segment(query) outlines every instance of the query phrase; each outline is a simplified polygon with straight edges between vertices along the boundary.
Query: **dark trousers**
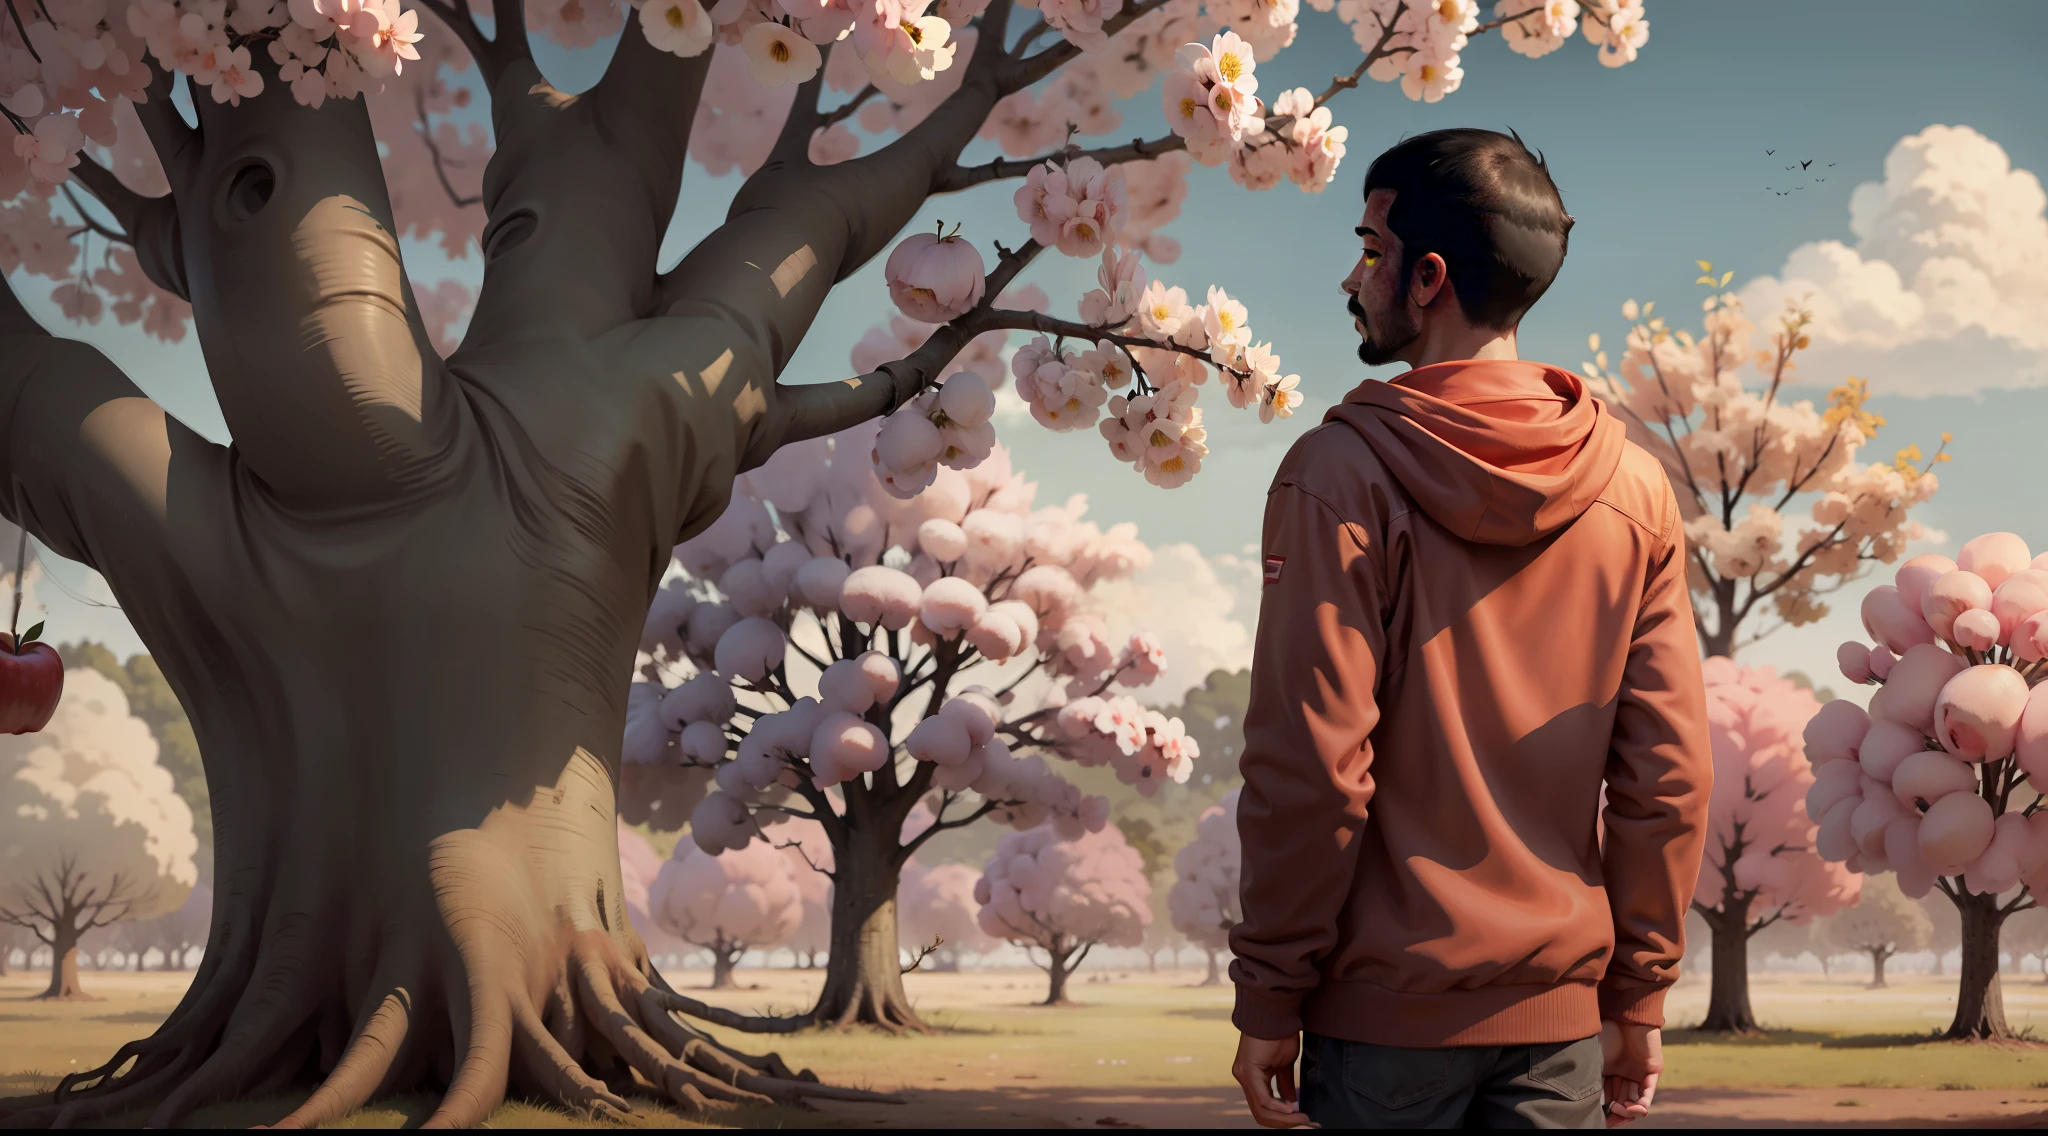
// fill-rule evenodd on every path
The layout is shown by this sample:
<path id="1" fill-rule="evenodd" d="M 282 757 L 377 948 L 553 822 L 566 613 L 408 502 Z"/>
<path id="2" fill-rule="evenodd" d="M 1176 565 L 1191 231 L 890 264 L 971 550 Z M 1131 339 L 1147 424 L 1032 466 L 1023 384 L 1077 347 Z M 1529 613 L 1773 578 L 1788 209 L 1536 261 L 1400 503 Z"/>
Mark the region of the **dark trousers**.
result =
<path id="1" fill-rule="evenodd" d="M 1597 1037 L 1571 1042 L 1492 1047 L 1406 1048 L 1351 1042 L 1305 1032 L 1301 1060 L 1300 1102 L 1308 1117 L 1324 1128 L 1602 1128 L 1602 1055 Z"/>

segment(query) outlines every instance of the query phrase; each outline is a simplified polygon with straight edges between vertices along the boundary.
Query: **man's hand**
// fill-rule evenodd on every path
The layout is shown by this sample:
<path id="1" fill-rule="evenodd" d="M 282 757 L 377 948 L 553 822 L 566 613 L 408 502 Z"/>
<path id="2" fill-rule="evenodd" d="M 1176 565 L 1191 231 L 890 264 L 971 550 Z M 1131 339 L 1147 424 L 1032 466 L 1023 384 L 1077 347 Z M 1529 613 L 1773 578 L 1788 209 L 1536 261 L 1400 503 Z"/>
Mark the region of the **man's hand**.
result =
<path id="1" fill-rule="evenodd" d="M 1606 1102 L 1606 1123 L 1609 1128 L 1643 1118 L 1649 1114 L 1663 1065 L 1660 1028 L 1604 1020 L 1600 1036 L 1603 1058 L 1603 1089 Z"/>
<path id="2" fill-rule="evenodd" d="M 1300 1052 L 1299 1034 L 1276 1040 L 1261 1039 L 1242 1034 L 1231 1071 L 1242 1088 L 1251 1114 L 1260 1125 L 1275 1128 L 1316 1127 L 1300 1109 L 1294 1075 L 1294 1066 Z"/>

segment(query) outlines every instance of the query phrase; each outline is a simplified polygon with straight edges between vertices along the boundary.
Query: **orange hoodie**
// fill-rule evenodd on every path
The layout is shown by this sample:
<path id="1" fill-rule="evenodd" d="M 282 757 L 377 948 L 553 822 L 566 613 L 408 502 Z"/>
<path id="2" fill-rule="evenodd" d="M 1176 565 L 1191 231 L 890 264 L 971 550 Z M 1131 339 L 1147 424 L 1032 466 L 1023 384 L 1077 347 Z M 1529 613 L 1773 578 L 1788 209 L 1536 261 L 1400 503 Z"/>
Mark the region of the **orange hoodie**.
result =
<path id="1" fill-rule="evenodd" d="M 1701 858 L 1712 768 L 1679 509 L 1664 471 L 1570 372 L 1527 361 L 1456 361 L 1361 385 L 1292 448 L 1272 483 L 1264 527 L 1265 578 L 1241 768 L 1242 920 L 1231 933 L 1237 1026 L 1252 1037 L 1277 1038 L 1305 1029 L 1337 1038 L 1408 1047 L 1527 1044 L 1588 1038 L 1605 1018 L 1657 1026 L 1683 950 L 1683 925 Z"/>

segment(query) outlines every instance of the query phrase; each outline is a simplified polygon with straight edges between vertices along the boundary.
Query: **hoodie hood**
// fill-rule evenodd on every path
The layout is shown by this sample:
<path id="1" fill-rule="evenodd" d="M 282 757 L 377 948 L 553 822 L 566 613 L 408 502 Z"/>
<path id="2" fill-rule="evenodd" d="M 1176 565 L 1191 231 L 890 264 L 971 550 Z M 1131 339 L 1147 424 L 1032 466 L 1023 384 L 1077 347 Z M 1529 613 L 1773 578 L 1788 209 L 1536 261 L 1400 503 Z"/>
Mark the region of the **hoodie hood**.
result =
<path id="1" fill-rule="evenodd" d="M 1625 430 L 1574 374 L 1546 364 L 1513 360 L 1449 361 L 1415 369 L 1391 381 L 1365 381 L 1326 415 L 1325 421 L 1343 421 L 1358 431 L 1412 499 L 1437 522 L 1465 540 L 1494 545 L 1525 545 L 1549 536 L 1578 518 L 1607 489 L 1625 449 Z"/>

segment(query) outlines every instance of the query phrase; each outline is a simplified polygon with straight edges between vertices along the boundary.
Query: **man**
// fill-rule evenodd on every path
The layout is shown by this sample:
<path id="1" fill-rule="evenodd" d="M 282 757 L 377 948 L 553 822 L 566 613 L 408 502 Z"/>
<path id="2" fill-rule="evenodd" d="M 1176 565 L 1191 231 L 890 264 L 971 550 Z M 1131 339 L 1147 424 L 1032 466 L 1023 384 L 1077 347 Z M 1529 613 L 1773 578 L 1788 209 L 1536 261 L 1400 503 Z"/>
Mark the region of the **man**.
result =
<path id="1" fill-rule="evenodd" d="M 1400 361 L 1413 368 L 1390 382 L 1365 381 L 1293 447 L 1272 482 L 1263 535 L 1265 576 L 1242 766 L 1243 919 L 1231 936 L 1240 1046 L 1234 1068 L 1256 1120 L 1268 1126 L 1601 1127 L 1647 1115 L 1661 1067 L 1662 1001 L 1679 968 L 1683 926 L 1702 851 L 1712 766 L 1679 509 L 1665 471 L 1570 372 L 1517 358 L 1516 326 L 1560 270 L 1572 222 L 1544 165 L 1515 136 L 1447 129 L 1400 142 L 1367 172 L 1361 258 L 1343 284 L 1368 366 Z"/>

